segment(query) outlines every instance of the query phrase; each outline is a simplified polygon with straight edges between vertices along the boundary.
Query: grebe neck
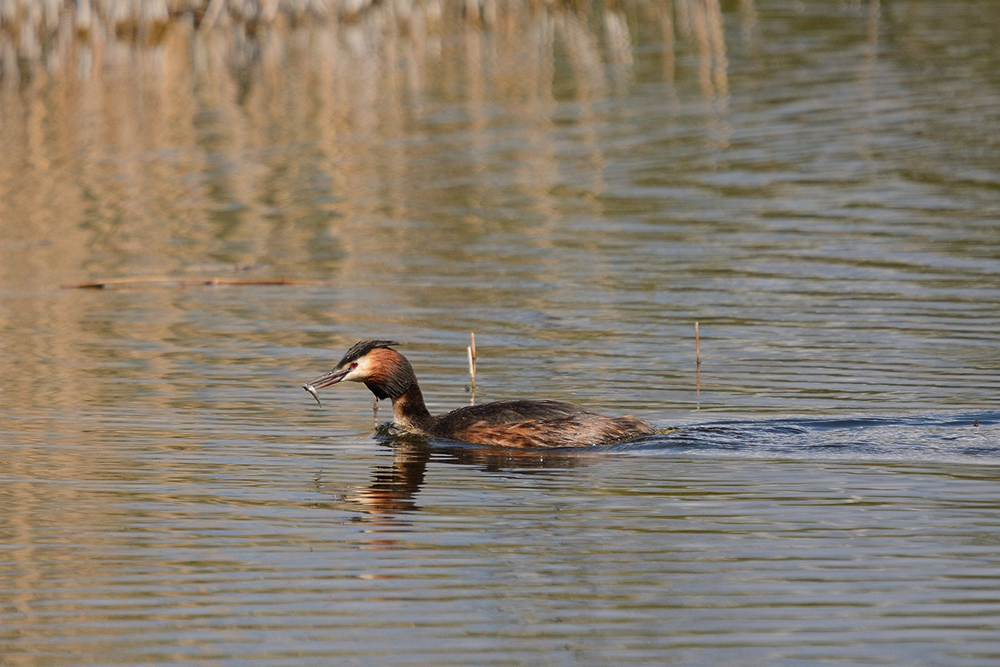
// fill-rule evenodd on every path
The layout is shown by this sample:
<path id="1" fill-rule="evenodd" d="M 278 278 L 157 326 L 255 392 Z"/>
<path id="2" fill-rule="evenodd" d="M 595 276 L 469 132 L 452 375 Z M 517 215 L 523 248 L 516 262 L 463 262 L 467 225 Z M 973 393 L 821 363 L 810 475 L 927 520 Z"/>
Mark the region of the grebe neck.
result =
<path id="1" fill-rule="evenodd" d="M 418 384 L 414 380 L 405 392 L 392 398 L 392 402 L 394 421 L 396 425 L 413 431 L 427 433 L 434 422 L 434 418 L 428 410 Z"/>

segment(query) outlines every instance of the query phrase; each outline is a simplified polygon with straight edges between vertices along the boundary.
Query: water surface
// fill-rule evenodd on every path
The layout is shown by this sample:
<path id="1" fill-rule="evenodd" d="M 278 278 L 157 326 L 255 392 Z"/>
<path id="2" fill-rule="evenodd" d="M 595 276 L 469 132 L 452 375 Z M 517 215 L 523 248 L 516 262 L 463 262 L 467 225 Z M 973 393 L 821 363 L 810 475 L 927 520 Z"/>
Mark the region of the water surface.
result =
<path id="1" fill-rule="evenodd" d="M 406 29 L 393 2 L 354 23 L 275 25 L 243 44 L 225 28 L 205 34 L 173 26 L 156 45 L 116 45 L 96 73 L 79 67 L 85 52 L 53 50 L 32 75 L 0 85 L 0 580 L 0 664 L 268 664 L 506 665 L 525 664 L 805 664 L 994 665 L 1000 657 L 1000 404 L 1000 89 L 996 13 L 988 3 L 740 3 L 735 7 L 677 1 L 671 14 L 654 2 L 568 12 L 511 6 L 485 28 L 420 2 Z M 479 350 L 476 401 L 541 396 L 643 417 L 672 432 L 600 450 L 518 453 L 379 435 L 369 393 L 355 385 L 324 390 L 322 411 L 301 388 L 360 338 L 400 339 L 434 411 L 468 404 L 465 345 L 474 330 Z M 112 280 L 103 291 L 63 287 Z M 695 365 L 695 321 L 702 363 Z"/>

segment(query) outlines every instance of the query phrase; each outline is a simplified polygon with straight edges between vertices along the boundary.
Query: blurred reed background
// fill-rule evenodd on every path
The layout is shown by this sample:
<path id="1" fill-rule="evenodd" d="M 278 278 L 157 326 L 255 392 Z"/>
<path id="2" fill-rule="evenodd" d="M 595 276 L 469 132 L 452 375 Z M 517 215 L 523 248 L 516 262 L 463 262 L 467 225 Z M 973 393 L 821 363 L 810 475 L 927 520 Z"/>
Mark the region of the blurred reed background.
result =
<path id="1" fill-rule="evenodd" d="M 429 204 L 445 235 L 452 233 L 439 209 L 454 207 L 456 190 L 448 190 L 449 202 L 428 202 L 427 185 L 441 165 L 419 140 L 422 135 L 469 154 L 475 174 L 493 168 L 489 152 L 506 151 L 493 122 L 504 113 L 525 127 L 524 159 L 495 179 L 499 193 L 508 177 L 527 198 L 542 199 L 559 184 L 554 117 L 560 102 L 578 103 L 577 120 L 593 117 L 588 107 L 633 83 L 640 68 L 645 79 L 672 81 L 680 70 L 711 100 L 727 90 L 723 18 L 718 0 L 619 0 L 599 2 L 388 0 L 175 1 L 163 0 L 1 0 L 0 5 L 0 229 L 6 244 L 44 240 L 48 247 L 6 263 L 0 274 L 14 285 L 28 276 L 39 285 L 173 269 L 205 261 L 205 254 L 190 251 L 226 234 L 240 238 L 211 257 L 231 265 L 315 261 L 305 250 L 335 243 L 362 243 L 385 254 L 387 235 L 403 234 L 401 220 L 427 217 Z M 580 139 L 587 172 L 600 173 L 601 153 L 588 130 Z M 741 0 L 735 15 L 745 31 L 754 30 L 753 0 Z M 440 181 L 454 183 L 467 165 L 451 166 Z M 637 43 L 665 43 L 663 48 L 636 53 Z M 330 216 L 341 218 L 335 242 L 329 233 Z M 355 256 L 357 248 L 337 248 L 332 254 Z M 546 218 L 553 200 L 535 206 Z M 351 234 L 353 225 L 364 226 L 364 234 Z"/>
<path id="2" fill-rule="evenodd" d="M 391 63 L 407 57 L 410 68 L 406 81 L 411 90 L 421 88 L 423 68 L 453 53 L 445 48 L 446 35 L 463 34 L 470 40 L 488 33 L 498 56 L 512 50 L 541 68 L 556 41 L 561 41 L 566 53 L 584 73 L 605 58 L 626 68 L 634 61 L 632 31 L 645 29 L 659 31 L 666 42 L 682 39 L 713 59 L 709 73 L 724 87 L 725 65 L 721 8 L 718 0 L 610 0 L 603 2 L 576 0 L 453 0 L 103 0 L 5 0 L 0 3 L 0 73 L 5 83 L 35 81 L 42 77 L 91 79 L 108 67 L 120 67 L 137 59 L 147 61 L 143 74 L 168 76 L 167 70 L 192 60 L 203 68 L 224 63 L 238 75 L 248 75 L 247 68 L 270 73 L 286 64 L 281 54 L 300 49 L 320 32 L 330 41 L 311 53 L 313 69 L 335 73 L 334 63 L 359 53 Z M 486 54 L 475 52 L 473 44 L 466 44 L 461 62 L 470 67 Z M 739 0 L 739 12 L 752 22 L 754 13 L 753 0 Z M 664 76 L 673 77 L 672 53 L 666 56 Z"/>

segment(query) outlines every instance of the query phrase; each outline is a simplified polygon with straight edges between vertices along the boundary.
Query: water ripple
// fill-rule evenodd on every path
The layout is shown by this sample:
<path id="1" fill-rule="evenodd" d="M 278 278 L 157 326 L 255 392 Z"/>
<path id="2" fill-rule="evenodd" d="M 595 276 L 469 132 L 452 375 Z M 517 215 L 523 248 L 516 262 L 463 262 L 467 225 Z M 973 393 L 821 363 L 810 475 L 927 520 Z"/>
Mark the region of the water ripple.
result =
<path id="1" fill-rule="evenodd" d="M 887 461 L 956 462 L 1000 464 L 1000 412 L 983 412 L 925 416 L 878 416 L 783 418 L 760 420 L 724 420 L 679 426 L 674 432 L 616 446 L 616 450 L 635 452 L 663 451 L 677 454 L 804 459 L 878 460 Z"/>

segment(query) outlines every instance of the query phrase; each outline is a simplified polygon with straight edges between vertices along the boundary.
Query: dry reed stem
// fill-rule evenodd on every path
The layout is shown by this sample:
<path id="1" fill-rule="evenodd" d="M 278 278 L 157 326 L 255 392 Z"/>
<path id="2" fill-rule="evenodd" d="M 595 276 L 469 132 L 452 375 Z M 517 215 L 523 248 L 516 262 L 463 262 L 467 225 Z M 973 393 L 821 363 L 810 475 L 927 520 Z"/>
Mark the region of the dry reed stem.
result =
<path id="1" fill-rule="evenodd" d="M 467 347 L 468 361 L 471 380 L 471 393 L 470 404 L 474 404 L 476 384 L 476 365 L 477 357 L 474 333 L 470 333 L 470 346 Z"/>
<path id="2" fill-rule="evenodd" d="M 694 322 L 695 336 L 696 369 L 696 395 L 700 398 L 700 371 L 701 365 L 700 342 L 699 322 Z M 696 403 L 696 409 L 700 409 L 700 403 Z"/>
<path id="3" fill-rule="evenodd" d="M 700 346 L 699 324 L 700 323 L 694 322 L 695 336 L 696 365 L 700 368 L 701 363 Z"/>

